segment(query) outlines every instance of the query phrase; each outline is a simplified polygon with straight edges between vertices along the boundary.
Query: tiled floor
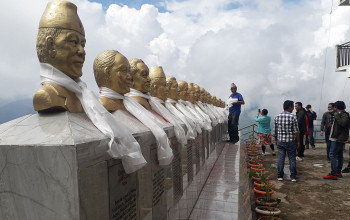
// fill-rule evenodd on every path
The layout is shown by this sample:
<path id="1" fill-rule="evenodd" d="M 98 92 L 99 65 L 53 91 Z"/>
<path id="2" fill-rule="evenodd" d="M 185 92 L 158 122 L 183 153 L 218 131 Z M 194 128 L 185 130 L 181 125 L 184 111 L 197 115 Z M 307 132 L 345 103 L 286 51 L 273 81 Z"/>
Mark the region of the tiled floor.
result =
<path id="1" fill-rule="evenodd" d="M 239 177 L 239 145 L 235 145 L 231 143 L 226 143 L 211 172 L 204 186 L 202 191 L 189 219 L 210 219 L 221 220 L 238 219 L 238 195 L 239 183 L 238 185 Z"/>

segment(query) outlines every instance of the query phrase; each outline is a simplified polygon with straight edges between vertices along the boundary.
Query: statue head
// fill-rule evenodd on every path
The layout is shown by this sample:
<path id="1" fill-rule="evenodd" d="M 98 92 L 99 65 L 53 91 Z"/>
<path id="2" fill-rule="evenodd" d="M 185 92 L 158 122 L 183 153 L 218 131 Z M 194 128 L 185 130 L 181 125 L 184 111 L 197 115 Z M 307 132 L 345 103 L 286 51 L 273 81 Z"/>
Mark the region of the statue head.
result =
<path id="1" fill-rule="evenodd" d="M 208 92 L 207 91 L 206 100 L 208 104 L 212 104 L 212 97 L 210 93 Z"/>
<path id="2" fill-rule="evenodd" d="M 196 84 L 194 84 L 195 98 L 196 101 L 199 101 L 200 99 L 200 87 Z"/>
<path id="3" fill-rule="evenodd" d="M 99 87 L 106 87 L 115 91 L 120 94 L 124 94 L 130 92 L 130 88 L 132 85 L 132 81 L 130 73 L 130 66 L 129 62 L 126 57 L 121 54 L 115 50 L 107 50 L 99 54 L 98 54 L 94 61 L 93 67 L 94 71 L 95 79 Z"/>
<path id="4" fill-rule="evenodd" d="M 200 88 L 200 98 L 199 98 L 201 102 L 205 103 L 206 101 L 206 92 L 204 88 Z"/>
<path id="5" fill-rule="evenodd" d="M 194 103 L 196 99 L 195 89 L 194 87 L 194 83 L 188 83 L 188 101 L 191 101 L 189 102 Z"/>
<path id="6" fill-rule="evenodd" d="M 154 66 L 152 67 L 151 67 L 149 72 L 149 76 L 151 80 L 150 87 L 150 95 L 158 98 L 164 101 L 166 101 L 167 97 L 166 81 L 166 77 L 162 67 L 160 66 Z"/>
<path id="7" fill-rule="evenodd" d="M 188 100 L 188 86 L 187 82 L 183 81 L 178 81 L 178 90 L 180 95 L 179 98 L 186 101 Z"/>
<path id="8" fill-rule="evenodd" d="M 140 59 L 134 58 L 133 59 L 129 59 L 130 67 L 130 72 L 132 79 L 133 83 L 133 87 L 132 88 L 141 92 L 146 93 L 150 91 L 150 83 L 149 70 L 148 66 Z"/>
<path id="9" fill-rule="evenodd" d="M 178 84 L 175 77 L 168 77 L 166 78 L 167 86 L 168 96 L 169 98 L 174 100 L 178 100 L 180 95 L 178 89 Z"/>
<path id="10" fill-rule="evenodd" d="M 41 63 L 47 63 L 66 74 L 68 76 L 74 79 L 82 76 L 82 69 L 85 58 L 85 51 L 84 49 L 86 41 L 84 28 L 77 13 L 77 7 L 73 3 L 66 1 L 60 1 L 56 0 L 48 3 L 39 23 L 39 29 L 37 39 L 37 46 L 36 44 L 38 58 Z"/>
<path id="11" fill-rule="evenodd" d="M 217 101 L 216 103 L 217 99 L 216 96 L 212 96 L 212 104 L 215 106 L 217 106 Z"/>

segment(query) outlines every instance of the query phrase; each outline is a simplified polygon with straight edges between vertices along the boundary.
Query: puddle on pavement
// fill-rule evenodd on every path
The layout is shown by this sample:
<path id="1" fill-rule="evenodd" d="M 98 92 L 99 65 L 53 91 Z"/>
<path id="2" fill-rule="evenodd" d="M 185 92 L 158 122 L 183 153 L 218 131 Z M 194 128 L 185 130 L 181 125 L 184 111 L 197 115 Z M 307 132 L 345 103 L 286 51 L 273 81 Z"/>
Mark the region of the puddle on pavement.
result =
<path id="1" fill-rule="evenodd" d="M 325 164 L 318 163 L 314 163 L 316 164 L 313 164 L 313 166 L 323 168 L 321 167 L 325 167 Z"/>

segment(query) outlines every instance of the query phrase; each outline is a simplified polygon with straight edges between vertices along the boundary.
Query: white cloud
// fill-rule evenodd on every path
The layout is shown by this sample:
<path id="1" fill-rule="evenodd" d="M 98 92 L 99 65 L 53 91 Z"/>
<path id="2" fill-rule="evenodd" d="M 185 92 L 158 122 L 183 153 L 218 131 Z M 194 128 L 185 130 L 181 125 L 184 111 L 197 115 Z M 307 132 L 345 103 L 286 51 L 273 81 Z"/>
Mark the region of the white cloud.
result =
<path id="1" fill-rule="evenodd" d="M 74 0 L 78 7 L 78 13 L 85 28 L 87 41 L 83 80 L 87 82 L 89 88 L 97 91 L 92 69 L 92 64 L 96 55 L 104 50 L 116 49 L 129 58 L 137 57 L 143 59 L 149 66 L 162 65 L 167 75 L 174 75 L 177 79 L 196 83 L 218 97 L 225 100 L 230 93 L 229 86 L 231 82 L 235 82 L 246 100 L 244 109 L 269 108 L 272 115 L 282 110 L 282 101 L 289 99 L 310 104 L 317 110 L 321 99 L 321 86 L 324 81 L 321 109 L 325 109 L 327 102 L 343 99 L 346 103 L 350 101 L 348 93 L 343 90 L 350 87 L 346 85 L 345 73 L 335 73 L 335 45 L 350 41 L 349 32 L 350 7 L 333 7 L 331 26 L 329 24 L 331 2 L 327 0 L 313 0 L 287 4 L 281 0 L 266 1 L 256 0 L 252 1 L 240 0 L 206 0 L 166 1 L 162 4 L 169 11 L 161 14 L 154 5 L 146 4 L 139 9 L 112 4 L 105 12 L 101 4 L 84 0 Z M 36 35 L 41 14 L 44 10 L 48 1 L 35 1 L 15 0 L 1 2 L 0 6 L 2 34 L 0 36 L 0 78 L 0 99 L 15 99 L 31 97 L 40 86 L 39 67 L 35 49 Z M 328 43 L 329 26 L 332 30 Z"/>

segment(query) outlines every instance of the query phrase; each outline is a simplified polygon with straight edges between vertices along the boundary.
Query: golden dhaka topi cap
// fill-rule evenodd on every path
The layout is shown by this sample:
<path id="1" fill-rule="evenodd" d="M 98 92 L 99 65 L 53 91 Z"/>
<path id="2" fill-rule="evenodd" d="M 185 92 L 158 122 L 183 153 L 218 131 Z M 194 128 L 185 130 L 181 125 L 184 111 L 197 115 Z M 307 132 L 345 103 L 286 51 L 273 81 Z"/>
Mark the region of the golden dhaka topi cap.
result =
<path id="1" fill-rule="evenodd" d="M 151 79 L 158 78 L 166 78 L 162 66 L 154 66 L 150 68 L 149 72 L 149 76 Z"/>
<path id="2" fill-rule="evenodd" d="M 77 6 L 74 4 L 70 2 L 61 0 L 57 0 L 48 3 L 46 8 L 42 16 L 39 24 L 39 28 L 59 28 L 72 30 L 76 31 L 84 36 L 85 36 L 85 33 L 84 28 L 79 17 L 77 13 Z"/>

